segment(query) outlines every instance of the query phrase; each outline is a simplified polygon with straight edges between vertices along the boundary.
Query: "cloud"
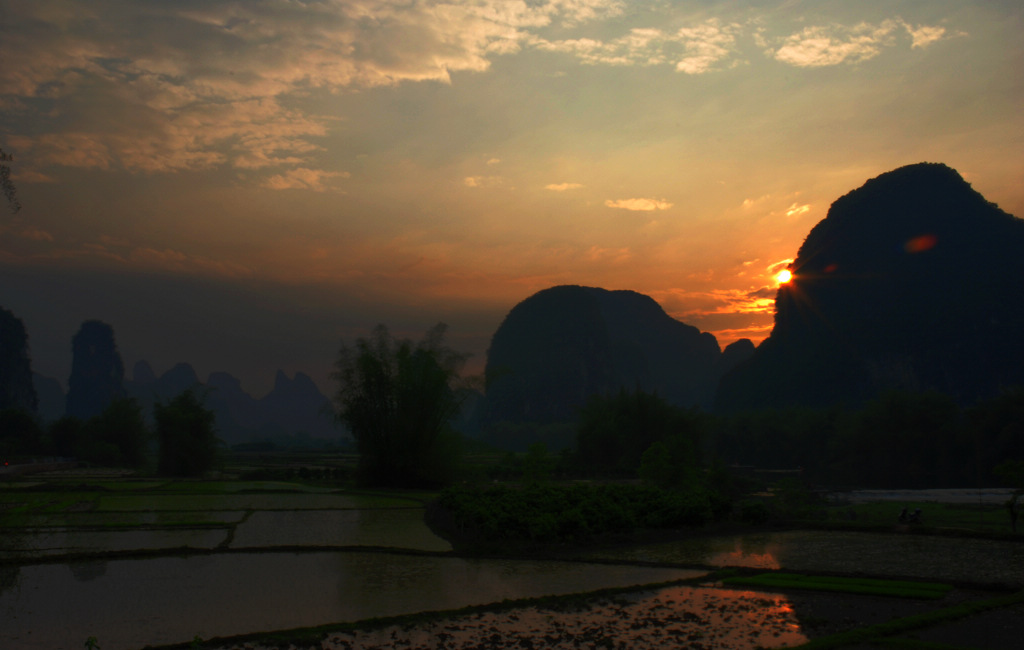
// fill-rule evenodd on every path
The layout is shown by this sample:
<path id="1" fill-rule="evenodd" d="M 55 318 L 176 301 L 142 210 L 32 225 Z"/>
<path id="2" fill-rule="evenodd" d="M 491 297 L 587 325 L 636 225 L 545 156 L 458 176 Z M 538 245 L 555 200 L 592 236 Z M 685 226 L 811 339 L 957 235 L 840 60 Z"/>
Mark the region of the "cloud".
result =
<path id="1" fill-rule="evenodd" d="M 502 184 L 503 180 L 500 176 L 469 176 L 464 178 L 463 182 L 466 187 L 477 188 L 496 186 Z"/>
<path id="2" fill-rule="evenodd" d="M 886 47 L 893 47 L 897 42 L 897 36 L 904 32 L 910 35 L 913 48 L 925 47 L 945 37 L 947 32 L 944 27 L 923 25 L 913 26 L 897 18 L 885 20 L 877 24 L 862 22 L 852 26 L 835 25 L 805 27 L 801 32 L 785 37 L 778 47 L 768 47 L 767 53 L 779 61 L 800 67 L 819 67 L 858 63 L 875 57 Z"/>
<path id="3" fill-rule="evenodd" d="M 324 192 L 331 188 L 324 184 L 326 180 L 351 177 L 348 172 L 330 172 L 305 168 L 298 168 L 271 177 L 264 182 L 264 187 L 275 190 L 298 189 Z"/>
<path id="4" fill-rule="evenodd" d="M 591 261 L 603 263 L 620 264 L 628 261 L 632 258 L 632 253 L 629 247 L 615 248 L 604 248 L 594 245 L 586 253 L 586 258 Z"/>
<path id="5" fill-rule="evenodd" d="M 786 210 L 785 214 L 789 217 L 798 216 L 806 213 L 810 211 L 811 207 L 809 204 L 801 204 L 793 203 Z"/>
<path id="6" fill-rule="evenodd" d="M 584 187 L 584 185 L 578 183 L 574 183 L 564 182 L 565 183 L 553 184 L 549 184 L 545 186 L 545 189 L 558 192 L 562 192 L 575 189 L 579 189 Z"/>
<path id="7" fill-rule="evenodd" d="M 97 0 L 89 3 L 23 2 L 4 7 L 6 27 L 0 45 L 0 87 L 4 88 L 4 110 L 32 112 L 40 129 L 20 151 L 33 151 L 37 164 L 149 172 L 205 169 L 225 165 L 253 169 L 309 164 L 331 118 L 308 111 L 306 99 L 312 93 L 422 81 L 450 82 L 453 72 L 488 70 L 494 57 L 519 51 L 532 30 L 555 25 L 573 25 L 621 14 L 624 4 L 616 0 L 556 0 L 534 3 L 487 0 L 470 3 L 396 3 L 386 0 L 305 3 L 276 0 L 254 3 L 136 2 Z M 273 187 L 289 181 L 289 175 L 278 173 L 263 182 Z M 73 127 L 62 117 L 75 115 Z"/>
<path id="8" fill-rule="evenodd" d="M 723 24 L 718 19 L 711 19 L 697 25 L 681 28 L 672 33 L 656 28 L 633 28 L 625 35 L 605 41 L 587 37 L 558 40 L 547 40 L 537 37 L 530 41 L 531 45 L 538 50 L 571 54 L 585 64 L 595 65 L 632 66 L 672 65 L 677 71 L 689 74 L 701 74 L 717 68 L 723 62 L 738 55 L 737 36 L 742 28 L 737 23 Z"/>
<path id="9" fill-rule="evenodd" d="M 872 58 L 879 53 L 883 45 L 891 44 L 894 33 L 898 26 L 895 21 L 887 20 L 878 25 L 861 23 L 851 28 L 840 26 L 812 26 L 786 38 L 781 46 L 772 54 L 777 60 L 800 67 L 816 67 L 836 65 L 843 63 L 855 63 Z"/>
<path id="10" fill-rule="evenodd" d="M 672 207 L 672 203 L 668 202 L 664 199 L 636 198 L 628 198 L 630 199 L 606 200 L 604 204 L 608 207 L 633 211 L 644 211 L 665 210 Z"/>
<path id="11" fill-rule="evenodd" d="M 946 33 L 945 28 L 937 26 L 924 26 L 914 27 L 908 24 L 903 24 L 912 38 L 912 48 L 923 48 L 945 37 Z"/>

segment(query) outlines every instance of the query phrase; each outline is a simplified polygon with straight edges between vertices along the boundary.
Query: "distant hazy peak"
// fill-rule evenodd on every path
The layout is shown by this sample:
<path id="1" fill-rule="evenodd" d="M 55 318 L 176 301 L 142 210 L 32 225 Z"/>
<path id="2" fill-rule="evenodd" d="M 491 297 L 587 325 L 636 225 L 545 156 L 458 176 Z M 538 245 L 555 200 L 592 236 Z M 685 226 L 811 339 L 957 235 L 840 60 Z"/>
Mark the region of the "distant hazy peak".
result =
<path id="1" fill-rule="evenodd" d="M 139 384 L 145 384 L 150 383 L 156 380 L 156 376 L 150 364 L 144 360 L 139 360 L 134 364 L 132 374 L 133 381 Z"/>

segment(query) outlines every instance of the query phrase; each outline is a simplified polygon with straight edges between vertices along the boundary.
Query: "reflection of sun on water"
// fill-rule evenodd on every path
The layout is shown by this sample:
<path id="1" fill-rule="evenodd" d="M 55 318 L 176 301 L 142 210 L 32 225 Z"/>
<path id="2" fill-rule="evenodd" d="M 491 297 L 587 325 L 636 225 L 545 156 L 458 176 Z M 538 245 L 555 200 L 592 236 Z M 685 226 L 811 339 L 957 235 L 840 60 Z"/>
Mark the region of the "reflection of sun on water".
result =
<path id="1" fill-rule="evenodd" d="M 742 549 L 738 548 L 729 552 L 718 553 L 711 557 L 709 563 L 716 566 L 758 568 L 763 569 L 776 570 L 782 568 L 780 563 L 771 552 L 759 553 L 747 552 Z"/>
<path id="2" fill-rule="evenodd" d="M 559 647 L 578 646 L 581 642 L 594 648 L 613 638 L 626 647 L 642 650 L 676 647 L 732 648 L 738 650 L 798 646 L 810 640 L 803 631 L 793 605 L 786 596 L 774 593 L 704 587 L 680 586 L 594 599 L 583 606 L 572 608 L 523 607 L 510 611 L 482 613 L 416 625 L 335 634 L 330 648 L 408 645 L 430 647 L 439 638 L 445 639 L 445 647 L 457 649 L 492 647 L 498 642 L 504 647 L 534 647 L 538 644 Z"/>

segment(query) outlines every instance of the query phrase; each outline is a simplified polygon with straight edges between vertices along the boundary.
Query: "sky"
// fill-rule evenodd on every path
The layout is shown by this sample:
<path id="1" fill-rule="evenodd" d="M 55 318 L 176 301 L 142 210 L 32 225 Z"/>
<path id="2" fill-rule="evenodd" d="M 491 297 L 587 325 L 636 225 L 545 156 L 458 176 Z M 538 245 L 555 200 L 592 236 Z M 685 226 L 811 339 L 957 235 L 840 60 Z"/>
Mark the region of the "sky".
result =
<path id="1" fill-rule="evenodd" d="M 413 0 L 0 0 L 0 148 L 14 156 L 11 167 L 22 210 L 0 210 L 0 305 L 25 321 L 35 371 L 68 382 L 71 338 L 84 319 L 111 323 L 127 368 L 145 358 L 158 374 L 185 360 L 199 372 L 230 371 L 256 396 L 270 390 L 275 370 L 307 372 L 326 390 L 337 348 L 384 322 L 396 336 L 418 338 L 436 322 L 447 322 L 451 347 L 474 353 L 468 371 L 481 371 L 490 338 L 512 306 L 542 289 L 567 283 L 639 291 L 657 300 L 671 316 L 714 334 L 722 347 L 742 337 L 759 342 L 771 332 L 776 272 L 793 259 L 804 238 L 837 198 L 889 169 L 924 161 L 946 163 L 1005 211 L 1024 217 L 1024 6 L 1018 0 L 696 1 L 559 0 L 444 2 Z"/>

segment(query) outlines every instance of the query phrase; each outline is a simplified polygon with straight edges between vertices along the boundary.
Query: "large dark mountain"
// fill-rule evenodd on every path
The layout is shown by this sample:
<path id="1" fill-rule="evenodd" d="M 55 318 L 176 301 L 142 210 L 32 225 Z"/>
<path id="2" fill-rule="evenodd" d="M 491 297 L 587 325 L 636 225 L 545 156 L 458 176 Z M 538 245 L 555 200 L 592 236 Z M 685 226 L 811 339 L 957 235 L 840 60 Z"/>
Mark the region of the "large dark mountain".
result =
<path id="1" fill-rule="evenodd" d="M 611 393 L 622 388 L 655 392 L 679 406 L 709 405 L 719 375 L 724 371 L 722 352 L 714 336 L 673 319 L 650 297 L 631 291 L 615 291 L 579 286 L 558 286 L 538 292 L 512 308 L 493 337 L 487 359 L 487 422 L 553 422 L 571 420 L 590 395 Z M 741 345 L 737 361 L 743 358 Z"/>
<path id="2" fill-rule="evenodd" d="M 28 337 L 22 321 L 6 309 L 0 308 L 0 409 L 22 409 L 34 414 L 38 407 L 38 399 L 33 383 L 30 359 L 28 351 Z"/>
<path id="3" fill-rule="evenodd" d="M 778 289 L 774 330 L 750 359 L 722 378 L 715 407 L 724 411 L 803 405 L 858 404 L 891 390 L 940 391 L 965 404 L 996 395 L 1004 388 L 1024 381 L 1024 223 L 987 201 L 947 165 L 924 163 L 900 168 L 873 179 L 833 203 L 826 217 L 811 230 L 792 265 L 793 280 Z"/>

